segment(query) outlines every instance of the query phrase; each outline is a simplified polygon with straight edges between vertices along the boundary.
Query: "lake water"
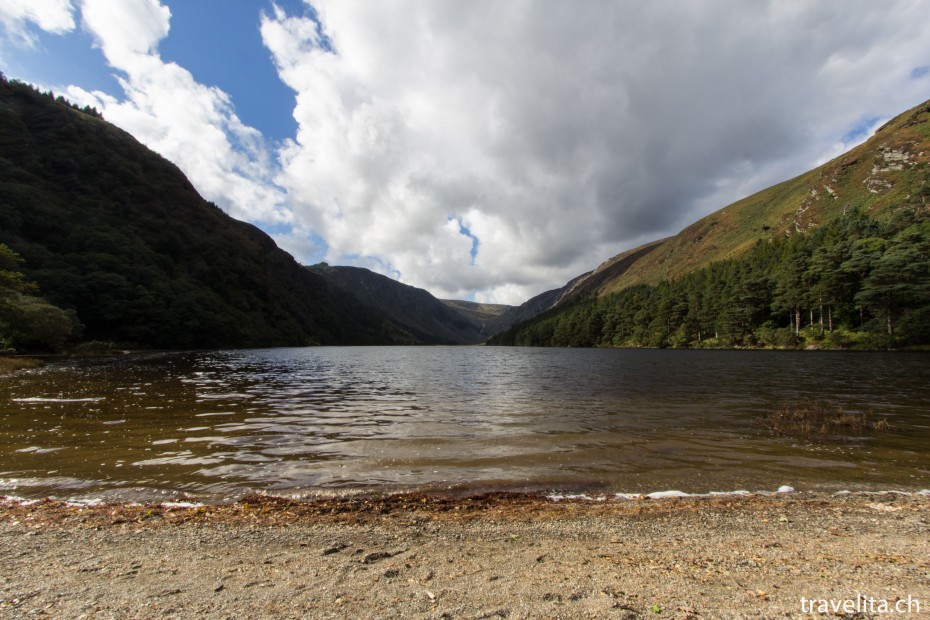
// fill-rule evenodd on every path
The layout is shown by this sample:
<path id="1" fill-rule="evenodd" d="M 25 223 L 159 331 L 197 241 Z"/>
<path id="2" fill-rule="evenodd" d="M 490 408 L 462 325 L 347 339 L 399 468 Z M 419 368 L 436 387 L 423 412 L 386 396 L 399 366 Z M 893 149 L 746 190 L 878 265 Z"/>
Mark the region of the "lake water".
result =
<path id="1" fill-rule="evenodd" d="M 0 379 L 0 494 L 28 497 L 225 500 L 256 490 L 295 495 L 366 489 L 499 489 L 550 492 L 610 492 L 773 490 L 786 483 L 800 490 L 925 489 L 930 485 L 930 354 L 894 353 L 536 349 L 475 347 L 375 347 L 367 348 L 309 348 L 154 354 L 54 362 L 43 368 Z M 814 401 L 888 418 L 892 432 L 820 442 L 775 437 L 757 422 L 768 411 Z"/>

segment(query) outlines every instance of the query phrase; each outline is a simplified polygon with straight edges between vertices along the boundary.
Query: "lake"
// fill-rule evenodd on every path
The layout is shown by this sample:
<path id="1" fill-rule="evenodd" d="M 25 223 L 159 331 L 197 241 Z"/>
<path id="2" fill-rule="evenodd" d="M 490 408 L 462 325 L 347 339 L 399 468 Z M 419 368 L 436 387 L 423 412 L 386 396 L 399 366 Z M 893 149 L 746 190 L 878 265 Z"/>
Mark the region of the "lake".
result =
<path id="1" fill-rule="evenodd" d="M 454 492 L 491 489 L 562 493 L 638 493 L 673 489 L 697 493 L 743 489 L 772 491 L 784 484 L 803 490 L 918 490 L 930 487 L 930 360 L 927 353 L 888 353 L 495 348 L 491 347 L 336 347 L 146 354 L 62 361 L 0 380 L 0 494 L 23 497 L 96 498 L 148 501 L 168 498 L 222 501 L 258 490 L 288 495 L 425 488 Z M 874 414 L 893 424 L 890 432 L 815 441 L 776 437 L 758 422 L 769 411 L 813 402 Z"/>

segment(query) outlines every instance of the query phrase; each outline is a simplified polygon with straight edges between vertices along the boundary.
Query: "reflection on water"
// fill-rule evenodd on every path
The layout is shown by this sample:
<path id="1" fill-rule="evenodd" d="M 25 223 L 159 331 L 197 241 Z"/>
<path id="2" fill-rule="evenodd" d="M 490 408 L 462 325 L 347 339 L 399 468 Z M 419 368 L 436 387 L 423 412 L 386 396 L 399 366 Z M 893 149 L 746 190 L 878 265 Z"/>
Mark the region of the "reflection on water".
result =
<path id="1" fill-rule="evenodd" d="M 0 381 L 0 492 L 22 496 L 96 496 L 149 499 L 162 492 L 208 499 L 233 497 L 252 490 L 296 493 L 349 488 L 399 488 L 422 485 L 470 485 L 539 490 L 651 491 L 672 488 L 689 491 L 774 489 L 785 482 L 799 488 L 925 488 L 930 486 L 930 373 L 927 354 L 523 349 L 471 347 L 385 348 L 284 349 L 147 355 L 57 363 Z M 754 420 L 774 407 L 813 400 L 888 417 L 894 432 L 821 444 L 770 437 Z"/>

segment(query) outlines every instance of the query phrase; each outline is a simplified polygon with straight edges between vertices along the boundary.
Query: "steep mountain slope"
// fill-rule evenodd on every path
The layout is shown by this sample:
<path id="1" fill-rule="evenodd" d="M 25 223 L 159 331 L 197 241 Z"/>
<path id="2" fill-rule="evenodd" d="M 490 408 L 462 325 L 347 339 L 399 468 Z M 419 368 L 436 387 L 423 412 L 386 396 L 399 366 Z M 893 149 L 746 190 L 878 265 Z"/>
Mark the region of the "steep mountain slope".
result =
<path id="1" fill-rule="evenodd" d="M 513 307 L 487 322 L 485 330 L 490 336 L 498 334 L 521 322 L 528 320 L 556 306 L 580 283 L 590 276 L 594 272 L 589 272 L 575 278 L 562 287 L 543 292 L 531 298 L 518 306 Z"/>
<path id="2" fill-rule="evenodd" d="M 40 293 L 60 308 L 76 310 L 87 339 L 111 340 L 130 346 L 163 348 L 256 346 L 388 342 L 392 341 L 379 331 L 379 318 L 353 307 L 329 289 L 324 279 L 300 266 L 259 229 L 233 219 L 200 197 L 178 168 L 88 109 L 83 111 L 27 85 L 4 79 L 0 79 L 0 240 L 22 256 L 27 277 L 39 284 Z"/>
<path id="3" fill-rule="evenodd" d="M 521 322 L 526 321 L 563 303 L 597 290 L 598 287 L 620 277 L 637 261 L 660 245 L 663 241 L 657 241 L 623 253 L 606 261 L 595 270 L 578 276 L 562 287 L 544 292 L 505 312 L 488 322 L 486 330 L 489 336 L 498 334 Z"/>
<path id="4" fill-rule="evenodd" d="M 666 279 L 673 279 L 721 260 L 737 256 L 748 250 L 759 239 L 772 239 L 810 231 L 856 208 L 878 219 L 888 218 L 893 209 L 908 206 L 925 209 L 930 195 L 930 105 L 928 101 L 896 117 L 880 128 L 872 138 L 843 155 L 815 169 L 734 203 L 692 224 L 675 236 L 634 249 L 608 260 L 575 286 L 574 291 L 563 300 L 594 294 L 603 295 L 637 284 L 653 284 Z"/>
<path id="5" fill-rule="evenodd" d="M 322 276 L 332 288 L 349 296 L 359 305 L 383 316 L 385 323 L 381 328 L 390 332 L 397 342 L 405 344 L 479 344 L 488 338 L 471 317 L 464 314 L 452 305 L 436 298 L 426 291 L 405 284 L 363 268 L 344 266 L 330 266 L 322 262 L 307 269 Z"/>
<path id="6" fill-rule="evenodd" d="M 548 311 L 511 328 L 490 343 L 577 346 L 801 346 L 859 346 L 863 348 L 925 345 L 930 334 L 930 218 L 930 105 L 928 101 L 891 120 L 864 144 L 814 170 L 745 198 L 691 225 L 677 235 L 618 255 L 572 283 Z"/>

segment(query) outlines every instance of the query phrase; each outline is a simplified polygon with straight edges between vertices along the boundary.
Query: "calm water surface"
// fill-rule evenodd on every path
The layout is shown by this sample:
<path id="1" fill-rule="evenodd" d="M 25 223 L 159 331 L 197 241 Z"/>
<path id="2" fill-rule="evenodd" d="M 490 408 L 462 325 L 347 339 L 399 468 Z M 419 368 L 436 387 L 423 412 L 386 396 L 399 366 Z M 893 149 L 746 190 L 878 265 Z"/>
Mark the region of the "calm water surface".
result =
<path id="1" fill-rule="evenodd" d="M 165 497 L 223 500 L 257 490 L 285 494 L 317 493 L 326 490 L 466 487 L 568 492 L 772 490 L 785 483 L 800 489 L 924 489 L 930 486 L 930 354 L 524 349 L 473 347 L 311 348 L 155 354 L 53 363 L 44 368 L 0 380 L 0 493 L 25 497 L 97 497 L 146 500 Z M 760 415 L 780 407 L 812 401 L 832 404 L 854 411 L 871 411 L 895 425 L 890 433 L 819 443 L 776 438 L 756 423 Z"/>

